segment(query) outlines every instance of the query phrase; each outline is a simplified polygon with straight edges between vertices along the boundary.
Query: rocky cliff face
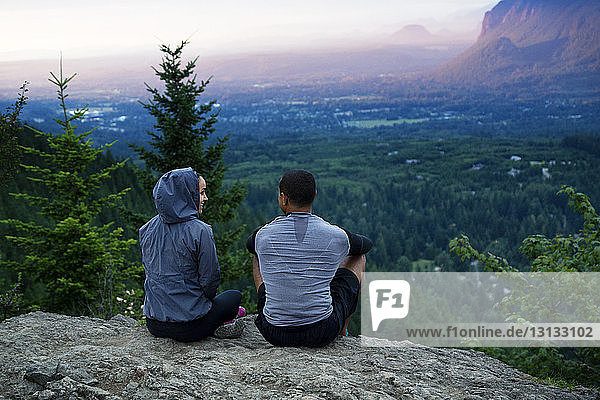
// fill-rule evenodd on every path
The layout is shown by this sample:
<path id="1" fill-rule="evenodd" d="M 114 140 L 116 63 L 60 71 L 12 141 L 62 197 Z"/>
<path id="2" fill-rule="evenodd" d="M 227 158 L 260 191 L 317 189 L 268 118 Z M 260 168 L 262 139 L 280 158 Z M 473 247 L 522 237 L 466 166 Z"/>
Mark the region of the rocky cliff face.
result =
<path id="1" fill-rule="evenodd" d="M 252 316 L 245 318 L 246 330 L 240 339 L 219 340 L 211 338 L 197 343 L 185 344 L 153 337 L 133 320 L 118 316 L 109 321 L 36 312 L 4 321 L 0 325 L 0 399 L 271 399 L 520 399 L 599 399 L 600 393 L 580 387 L 569 391 L 536 383 L 530 377 L 478 352 L 468 350 L 436 349 L 403 342 L 391 347 L 362 347 L 360 338 L 341 338 L 325 349 L 289 348 L 275 348 L 264 341 L 252 322 Z"/>
<path id="2" fill-rule="evenodd" d="M 550 83 L 554 85 L 564 82 L 565 88 L 573 82 L 579 82 L 593 90 L 600 89 L 600 6 L 600 2 L 592 0 L 503 0 L 485 14 L 479 39 L 472 47 L 434 72 L 436 79 L 452 83 L 481 84 L 497 86 L 509 83 L 525 84 L 538 83 Z M 509 53 L 503 50 L 511 48 Z"/>
<path id="3" fill-rule="evenodd" d="M 512 26 L 525 23 L 529 19 L 536 17 L 537 6 L 536 2 L 526 1 L 502 1 L 492 9 L 494 10 L 486 12 L 484 18 L 482 25 L 482 30 L 480 35 L 480 39 L 484 38 L 496 29 L 503 26 Z"/>
<path id="4" fill-rule="evenodd" d="M 526 46 L 545 41 L 569 38 L 580 35 L 587 36 L 599 32 L 598 20 L 600 16 L 600 5 L 597 1 L 589 0 L 573 0 L 569 1 L 553 0 L 503 0 L 485 14 L 479 41 L 502 37 L 508 37 L 519 47 Z"/>

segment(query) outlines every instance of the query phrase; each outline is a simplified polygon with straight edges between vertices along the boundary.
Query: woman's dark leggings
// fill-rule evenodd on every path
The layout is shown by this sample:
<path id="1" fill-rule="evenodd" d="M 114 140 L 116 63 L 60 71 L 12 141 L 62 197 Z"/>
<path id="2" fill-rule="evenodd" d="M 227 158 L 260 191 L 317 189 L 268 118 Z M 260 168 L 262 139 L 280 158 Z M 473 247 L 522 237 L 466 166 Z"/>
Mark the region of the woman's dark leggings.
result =
<path id="1" fill-rule="evenodd" d="M 156 337 L 167 337 L 182 342 L 190 342 L 199 340 L 207 337 L 213 334 L 216 329 L 224 322 L 234 319 L 237 315 L 241 299 L 241 292 L 234 290 L 228 290 L 214 297 L 211 310 L 204 316 L 195 320 L 184 322 L 164 322 L 156 320 L 150 318 L 146 318 L 146 325 L 149 332 Z"/>

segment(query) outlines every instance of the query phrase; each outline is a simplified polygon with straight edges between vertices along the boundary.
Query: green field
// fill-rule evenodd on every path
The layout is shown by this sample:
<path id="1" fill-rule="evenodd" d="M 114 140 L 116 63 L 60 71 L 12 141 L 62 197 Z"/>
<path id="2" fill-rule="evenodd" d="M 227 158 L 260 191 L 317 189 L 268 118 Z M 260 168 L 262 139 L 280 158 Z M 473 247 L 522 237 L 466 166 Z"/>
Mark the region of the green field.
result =
<path id="1" fill-rule="evenodd" d="M 403 118 L 400 119 L 391 120 L 381 119 L 365 120 L 349 121 L 345 122 L 346 126 L 367 129 L 379 127 L 384 126 L 392 126 L 400 124 L 408 124 L 424 122 L 429 119 L 423 118 L 411 119 Z"/>

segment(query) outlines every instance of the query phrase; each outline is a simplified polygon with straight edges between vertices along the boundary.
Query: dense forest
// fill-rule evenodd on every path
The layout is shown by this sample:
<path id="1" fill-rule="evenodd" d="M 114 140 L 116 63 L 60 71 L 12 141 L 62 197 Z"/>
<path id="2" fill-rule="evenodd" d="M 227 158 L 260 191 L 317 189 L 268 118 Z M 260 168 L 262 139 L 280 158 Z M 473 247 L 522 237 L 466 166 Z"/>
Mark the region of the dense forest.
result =
<path id="1" fill-rule="evenodd" d="M 111 224 L 125 229 L 125 236 L 132 238 L 137 237 L 137 232 L 129 222 L 128 214 L 122 210 L 135 210 L 150 216 L 153 212 L 153 203 L 138 181 L 131 166 L 127 165 L 116 170 L 111 174 L 110 179 L 104 182 L 98 190 L 98 197 L 104 197 L 130 187 L 118 208 L 110 207 L 105 208 L 94 218 L 93 225 L 104 226 Z M 38 213 L 39 209 L 34 208 L 20 199 L 15 198 L 13 194 L 20 193 L 27 193 L 38 196 L 52 196 L 52 194 L 38 183 L 31 180 L 29 175 L 21 168 L 13 177 L 5 182 L 0 188 L 0 220 L 15 218 L 44 226 L 51 226 L 50 222 Z M 2 222 L 0 226 L 0 262 L 22 263 L 25 256 L 22 250 L 13 243 L 6 239 L 6 235 L 14 235 L 18 233 L 14 226 Z M 25 309 L 31 305 L 38 304 L 45 291 L 44 286 L 33 282 L 33 277 L 25 276 L 20 286 L 23 292 Z M 18 137 L 19 145 L 46 151 L 50 150 L 47 141 L 26 127 Z M 89 167 L 86 174 L 92 174 L 114 164 L 115 160 L 109 150 L 99 156 Z M 4 267 L 0 267 L 0 293 L 6 291 L 17 279 L 16 269 Z M 20 162 L 25 165 L 39 165 L 45 168 L 47 164 L 40 156 L 23 153 Z M 137 246 L 129 249 L 127 256 L 129 262 L 139 264 L 139 250 Z M 1 304 L 3 313 L 10 313 L 10 304 Z M 142 282 L 138 281 L 130 283 L 132 287 L 140 288 Z"/>
<path id="2" fill-rule="evenodd" d="M 527 269 L 527 261 L 518 250 L 521 241 L 530 234 L 539 233 L 549 236 L 578 231 L 582 221 L 567 205 L 567 199 L 556 195 L 562 185 L 571 185 L 596 199 L 600 198 L 599 188 L 595 183 L 600 177 L 600 153 L 596 147 L 600 142 L 597 137 L 570 137 L 563 139 L 481 139 L 389 140 L 356 136 L 343 139 L 310 138 L 300 141 L 234 142 L 227 154 L 229 180 L 246 180 L 249 193 L 235 223 L 248 225 L 246 233 L 277 215 L 275 196 L 279 176 L 289 168 L 306 168 L 315 174 L 319 188 L 313 211 L 331 222 L 371 237 L 375 245 L 368 258 L 369 271 L 389 271 L 432 270 L 437 267 L 444 271 L 460 271 L 475 268 L 448 254 L 448 242 L 462 233 L 471 237 L 477 248 L 503 255 L 516 266 Z"/>
<path id="3" fill-rule="evenodd" d="M 256 227 L 267 222 L 279 213 L 275 198 L 277 180 L 286 169 L 306 168 L 315 174 L 319 188 L 313 211 L 331 222 L 371 237 L 375 245 L 368 258 L 368 271 L 425 271 L 439 268 L 444 271 L 459 271 L 475 269 L 477 265 L 466 264 L 448 253 L 448 241 L 461 234 L 467 234 L 478 249 L 504 255 L 515 266 L 526 269 L 527 261 L 518 250 L 521 241 L 529 235 L 537 233 L 549 236 L 577 231 L 581 225 L 580 217 L 569 208 L 565 198 L 555 195 L 562 185 L 570 185 L 596 199 L 600 198 L 600 188 L 595 184 L 600 178 L 600 141 L 598 137 L 576 136 L 559 139 L 476 139 L 390 140 L 356 136 L 343 139 L 312 138 L 293 142 L 284 137 L 270 142 L 233 140 L 225 155 L 228 167 L 226 183 L 244 181 L 249 192 L 234 221 L 225 226 L 215 226 L 216 231 L 234 226 L 246 225 L 244 237 Z M 138 183 L 131 163 L 115 172 L 102 190 L 107 193 L 131 187 L 122 207 L 149 216 L 154 215 L 153 202 Z M 36 217 L 24 202 L 12 198 L 8 193 L 37 191 L 36 186 L 20 173 L 0 191 L 0 219 L 17 216 Z M 106 209 L 100 214 L 98 224 L 113 221 L 127 229 L 131 238 L 137 233 L 115 209 Z M 3 239 L 0 243 L 0 253 L 4 259 L 18 258 L 19 250 Z M 20 138 L 23 145 L 44 146 L 43 142 L 26 130 Z M 94 164 L 97 170 L 114 161 L 108 152 Z M 10 226 L 0 225 L 3 234 L 10 233 Z M 23 163 L 36 163 L 32 156 L 26 156 Z M 140 256 L 136 251 L 130 251 L 132 259 Z M 243 239 L 234 245 L 243 249 Z"/>

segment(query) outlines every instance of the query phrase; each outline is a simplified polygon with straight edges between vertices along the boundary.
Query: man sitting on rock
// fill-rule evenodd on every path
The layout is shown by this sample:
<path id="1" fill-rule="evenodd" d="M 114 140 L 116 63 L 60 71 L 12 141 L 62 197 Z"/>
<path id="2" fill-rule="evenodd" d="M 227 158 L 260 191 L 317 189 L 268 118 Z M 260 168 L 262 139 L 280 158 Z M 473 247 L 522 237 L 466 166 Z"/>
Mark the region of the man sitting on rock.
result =
<path id="1" fill-rule="evenodd" d="M 348 319 L 356 309 L 360 288 L 360 280 L 366 264 L 365 254 L 371 249 L 372 243 L 368 238 L 355 234 L 329 223 L 312 213 L 312 204 L 316 194 L 316 184 L 312 174 L 303 170 L 290 170 L 280 179 L 278 199 L 280 209 L 286 214 L 260 227 L 248 238 L 247 248 L 254 255 L 253 266 L 254 279 L 258 294 L 258 314 L 255 323 L 266 340 L 276 346 L 297 346 L 320 347 L 331 343 L 337 336 L 347 334 Z"/>

